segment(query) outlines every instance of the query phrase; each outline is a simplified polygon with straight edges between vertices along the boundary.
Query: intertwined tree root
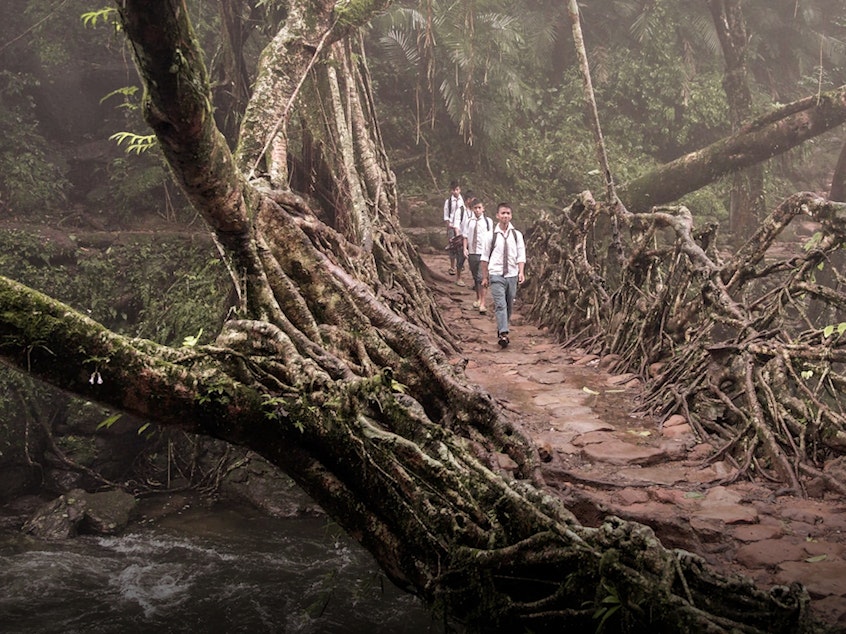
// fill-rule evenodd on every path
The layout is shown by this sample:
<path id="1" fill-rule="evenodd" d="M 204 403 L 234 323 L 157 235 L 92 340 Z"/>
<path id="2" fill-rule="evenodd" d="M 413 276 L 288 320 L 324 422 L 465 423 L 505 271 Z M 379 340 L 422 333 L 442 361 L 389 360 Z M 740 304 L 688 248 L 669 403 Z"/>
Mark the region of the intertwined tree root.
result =
<path id="1" fill-rule="evenodd" d="M 735 468 L 727 480 L 757 476 L 781 483 L 797 495 L 805 495 L 806 475 L 833 491 L 846 492 L 846 483 L 824 467 L 846 450 L 846 419 L 839 395 L 846 380 L 846 291 L 839 265 L 846 236 L 846 204 L 829 201 L 809 192 L 795 194 L 778 206 L 745 245 L 731 254 L 718 248 L 716 226 L 696 230 L 691 213 L 685 207 L 653 209 L 650 213 L 632 214 L 620 206 L 609 209 L 584 192 L 559 217 L 543 216 L 530 233 L 535 253 L 544 254 L 530 262 L 530 277 L 548 282 L 530 287 L 531 316 L 561 339 L 602 355 L 614 355 L 617 370 L 635 372 L 647 381 L 641 408 L 666 417 L 677 412 L 687 417 L 697 434 L 719 447 L 711 459 L 728 459 Z M 819 223 L 819 231 L 801 248 L 772 249 L 780 235 L 797 216 L 808 216 Z"/>

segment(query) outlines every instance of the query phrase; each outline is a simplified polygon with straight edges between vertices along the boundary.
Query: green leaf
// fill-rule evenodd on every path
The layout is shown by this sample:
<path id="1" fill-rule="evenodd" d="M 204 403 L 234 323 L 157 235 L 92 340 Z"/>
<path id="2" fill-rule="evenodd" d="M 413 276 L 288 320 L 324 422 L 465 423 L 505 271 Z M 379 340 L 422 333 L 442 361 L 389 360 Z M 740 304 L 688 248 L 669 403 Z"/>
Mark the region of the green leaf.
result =
<path id="1" fill-rule="evenodd" d="M 126 142 L 126 146 L 125 150 L 127 153 L 134 152 L 138 155 L 151 148 L 158 142 L 154 134 L 148 135 L 139 135 L 125 131 L 116 133 L 110 136 L 109 139 L 115 141 L 120 146 Z"/>
<path id="2" fill-rule="evenodd" d="M 149 428 L 151 423 L 148 422 L 143 425 L 138 429 L 137 434 L 138 435 L 140 436 L 145 431 Z"/>
<path id="3" fill-rule="evenodd" d="M 96 27 L 99 20 L 101 20 L 105 23 L 108 19 L 116 19 L 117 15 L 117 10 L 114 8 L 105 8 L 97 11 L 82 13 L 81 18 L 85 27 Z"/>
<path id="4" fill-rule="evenodd" d="M 190 348 L 195 347 L 198 343 L 201 336 L 203 332 L 203 328 L 201 327 L 198 332 L 196 336 L 187 336 L 183 339 L 182 346 Z"/>
<path id="5" fill-rule="evenodd" d="M 102 428 L 109 428 L 118 420 L 122 417 L 122 413 L 117 413 L 107 418 L 101 422 L 97 425 L 96 430 L 100 430 Z"/>
<path id="6" fill-rule="evenodd" d="M 825 338 L 826 338 L 830 337 L 833 333 L 835 328 L 833 325 L 827 325 L 823 330 L 823 334 Z"/>

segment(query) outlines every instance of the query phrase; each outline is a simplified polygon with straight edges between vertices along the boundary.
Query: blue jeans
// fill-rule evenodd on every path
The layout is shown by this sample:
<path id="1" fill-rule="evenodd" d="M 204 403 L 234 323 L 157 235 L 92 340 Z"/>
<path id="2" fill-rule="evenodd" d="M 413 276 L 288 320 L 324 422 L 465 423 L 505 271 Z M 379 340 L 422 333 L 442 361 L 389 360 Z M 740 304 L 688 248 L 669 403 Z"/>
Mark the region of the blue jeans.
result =
<path id="1" fill-rule="evenodd" d="M 500 275 L 489 275 L 489 287 L 494 306 L 498 334 L 509 331 L 509 321 L 512 313 L 513 305 L 517 290 L 517 277 L 504 277 Z"/>

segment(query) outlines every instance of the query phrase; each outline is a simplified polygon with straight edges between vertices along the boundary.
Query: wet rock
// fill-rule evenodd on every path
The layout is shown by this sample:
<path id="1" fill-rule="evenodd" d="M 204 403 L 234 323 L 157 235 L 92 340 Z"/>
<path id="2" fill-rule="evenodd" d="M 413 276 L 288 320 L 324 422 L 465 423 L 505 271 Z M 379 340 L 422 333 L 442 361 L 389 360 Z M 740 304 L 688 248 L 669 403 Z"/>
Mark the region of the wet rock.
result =
<path id="1" fill-rule="evenodd" d="M 79 489 L 75 489 L 41 506 L 29 520 L 22 526 L 22 531 L 38 538 L 50 541 L 64 540 L 76 536 L 78 528 L 84 517 L 86 507 L 85 492 Z"/>
<path id="2" fill-rule="evenodd" d="M 95 493 L 85 493 L 84 497 L 86 505 L 85 513 L 81 528 L 81 532 L 111 535 L 120 533 L 126 528 L 136 508 L 137 502 L 134 496 L 122 490 L 113 490 Z"/>
<path id="3" fill-rule="evenodd" d="M 221 485 L 221 491 L 226 495 L 248 503 L 272 517 L 287 518 L 322 515 L 324 513 L 298 485 L 288 476 L 259 456 L 251 454 L 242 466 L 230 472 L 224 479 Z"/>
<path id="4" fill-rule="evenodd" d="M 128 524 L 136 507 L 136 501 L 133 495 L 120 490 L 115 490 L 96 493 L 88 493 L 81 489 L 74 489 L 38 508 L 23 526 L 22 531 L 44 540 L 62 540 L 71 538 L 80 533 L 90 533 L 111 535 L 122 532 Z"/>

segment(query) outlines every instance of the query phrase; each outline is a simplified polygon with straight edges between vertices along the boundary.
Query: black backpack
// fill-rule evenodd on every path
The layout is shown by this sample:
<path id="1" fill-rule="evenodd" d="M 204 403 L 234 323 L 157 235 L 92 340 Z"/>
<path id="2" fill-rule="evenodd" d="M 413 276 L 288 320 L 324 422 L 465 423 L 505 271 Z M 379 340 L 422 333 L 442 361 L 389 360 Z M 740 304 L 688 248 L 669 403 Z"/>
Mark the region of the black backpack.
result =
<path id="1" fill-rule="evenodd" d="M 497 236 L 501 234 L 495 231 L 493 237 L 491 241 L 490 252 L 489 250 L 488 258 L 490 259 L 494 249 L 496 242 Z M 515 236 L 514 240 L 515 244 L 515 248 L 516 250 L 517 242 L 516 237 L 520 232 L 513 228 L 513 232 Z"/>
<path id="2" fill-rule="evenodd" d="M 449 207 L 449 215 L 451 218 L 453 211 L 454 197 L 451 194 L 447 200 Z M 461 223 L 463 224 L 464 217 L 465 211 L 465 206 L 461 204 Z"/>

